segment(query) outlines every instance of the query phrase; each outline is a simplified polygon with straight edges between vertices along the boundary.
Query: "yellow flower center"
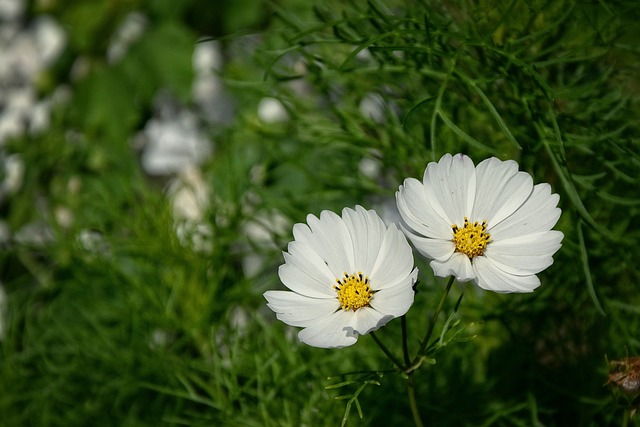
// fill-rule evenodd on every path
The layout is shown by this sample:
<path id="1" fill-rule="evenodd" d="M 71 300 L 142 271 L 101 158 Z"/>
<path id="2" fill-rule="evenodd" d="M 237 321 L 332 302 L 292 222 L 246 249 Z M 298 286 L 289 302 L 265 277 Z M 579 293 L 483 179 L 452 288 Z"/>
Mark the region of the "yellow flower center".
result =
<path id="1" fill-rule="evenodd" d="M 463 253 L 472 259 L 476 256 L 481 256 L 489 243 L 491 242 L 490 234 L 486 232 L 486 221 L 483 221 L 480 225 L 477 221 L 472 224 L 469 222 L 467 217 L 465 217 L 463 227 L 459 228 L 456 223 L 452 226 L 453 234 L 453 241 L 457 252 Z"/>
<path id="2" fill-rule="evenodd" d="M 362 307 L 368 306 L 374 294 L 369 284 L 369 278 L 360 273 L 348 275 L 345 271 L 344 277 L 340 279 L 336 279 L 337 284 L 333 286 L 338 295 L 338 299 L 343 310 L 356 310 Z"/>

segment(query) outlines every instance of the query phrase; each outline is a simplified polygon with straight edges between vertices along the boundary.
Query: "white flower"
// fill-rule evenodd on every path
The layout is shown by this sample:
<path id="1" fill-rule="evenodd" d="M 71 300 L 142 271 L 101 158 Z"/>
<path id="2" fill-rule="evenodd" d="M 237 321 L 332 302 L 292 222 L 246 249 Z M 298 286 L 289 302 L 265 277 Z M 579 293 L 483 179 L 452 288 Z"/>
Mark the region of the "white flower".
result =
<path id="1" fill-rule="evenodd" d="M 200 128 L 196 115 L 190 111 L 185 109 L 177 111 L 172 117 L 152 118 L 145 126 L 143 133 L 146 142 L 141 159 L 143 168 L 149 175 L 169 175 L 202 163 L 212 155 L 212 143 Z"/>
<path id="2" fill-rule="evenodd" d="M 289 114 L 281 101 L 275 98 L 265 97 L 259 102 L 257 114 L 262 121 L 269 124 L 273 124 L 286 122 L 289 118 Z"/>
<path id="3" fill-rule="evenodd" d="M 355 210 L 344 208 L 341 217 L 331 211 L 323 211 L 319 219 L 313 215 L 307 215 L 307 224 L 298 223 L 293 226 L 294 241 L 288 244 L 288 253 L 284 253 L 285 263 L 279 269 L 279 275 L 284 285 L 292 291 L 269 291 L 264 294 L 270 308 L 277 314 L 277 318 L 290 325 L 304 328 L 298 335 L 301 341 L 314 347 L 331 348 L 348 346 L 355 343 L 359 335 L 364 335 L 384 325 L 391 319 L 405 314 L 413 302 L 414 296 L 413 286 L 417 277 L 411 248 L 402 232 L 394 225 L 387 228 L 375 211 L 357 206 Z"/>
<path id="4" fill-rule="evenodd" d="M 551 229 L 559 219 L 561 211 L 557 206 L 559 198 L 546 183 L 534 185 L 532 177 L 525 172 L 518 172 L 518 164 L 514 161 L 502 161 L 496 158 L 485 159 L 476 168 L 470 158 L 461 154 L 453 155 L 445 154 L 438 163 L 432 162 L 427 165 L 422 183 L 412 178 L 406 179 L 396 194 L 397 203 L 403 222 L 403 230 L 420 253 L 432 260 L 430 264 L 437 276 L 444 277 L 452 275 L 462 282 L 474 280 L 481 288 L 498 292 L 531 292 L 541 284 L 536 274 L 553 264 L 552 255 L 561 247 L 562 233 Z"/>

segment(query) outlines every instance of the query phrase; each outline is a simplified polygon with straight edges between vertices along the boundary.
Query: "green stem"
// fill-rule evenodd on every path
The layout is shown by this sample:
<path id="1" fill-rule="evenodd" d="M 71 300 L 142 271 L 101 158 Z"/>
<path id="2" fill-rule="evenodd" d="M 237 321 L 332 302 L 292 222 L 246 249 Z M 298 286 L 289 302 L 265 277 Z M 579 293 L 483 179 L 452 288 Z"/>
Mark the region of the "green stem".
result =
<path id="1" fill-rule="evenodd" d="M 400 370 L 404 370 L 404 366 L 402 364 L 387 348 L 380 340 L 374 332 L 372 331 L 370 334 L 376 343 L 385 354 Z"/>
<path id="2" fill-rule="evenodd" d="M 428 326 L 428 328 L 420 347 L 414 362 L 416 362 L 420 357 L 425 355 L 425 351 L 431 338 L 437 320 L 452 286 L 455 279 L 454 276 L 451 276 L 447 284 L 446 288 L 432 317 Z"/>
<path id="3" fill-rule="evenodd" d="M 629 410 L 628 408 L 624 410 L 623 418 L 622 422 L 621 427 L 627 427 L 629 422 L 630 414 L 630 408 Z"/>
<path id="4" fill-rule="evenodd" d="M 402 323 L 403 353 L 405 361 L 405 366 L 404 371 L 407 376 L 407 392 L 414 423 L 416 427 L 424 427 L 419 411 L 415 395 L 415 391 L 413 379 L 414 372 L 421 364 L 435 327 L 435 325 L 449 293 L 453 285 L 455 279 L 452 275 L 447 284 L 444 292 L 434 313 L 430 320 L 427 330 L 418 352 L 412 363 L 409 363 L 409 358 L 407 344 L 407 339 L 406 320 L 404 316 L 401 317 Z"/>
<path id="5" fill-rule="evenodd" d="M 413 381 L 413 373 L 410 373 L 407 378 L 407 390 L 409 402 L 414 422 L 416 427 L 423 427 L 424 425 L 421 419 L 416 400 L 415 395 L 415 391 Z"/>
<path id="6" fill-rule="evenodd" d="M 402 334 L 402 343 L 404 363 L 405 367 L 409 366 L 411 362 L 408 349 L 408 345 L 407 340 L 408 342 L 407 331 L 407 327 L 406 318 L 404 314 L 401 318 Z"/>

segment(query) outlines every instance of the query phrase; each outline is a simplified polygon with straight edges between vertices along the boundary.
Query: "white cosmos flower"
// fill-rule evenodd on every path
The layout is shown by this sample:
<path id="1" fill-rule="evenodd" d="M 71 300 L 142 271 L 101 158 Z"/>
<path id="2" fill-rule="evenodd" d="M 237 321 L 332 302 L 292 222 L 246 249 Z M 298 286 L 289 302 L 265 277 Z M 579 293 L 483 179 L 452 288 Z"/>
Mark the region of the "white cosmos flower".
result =
<path id="1" fill-rule="evenodd" d="M 437 276 L 444 277 L 453 275 L 461 282 L 474 280 L 481 288 L 498 292 L 531 292 L 541 284 L 536 274 L 553 264 L 552 255 L 560 248 L 563 235 L 560 231 L 551 230 L 559 219 L 561 211 L 557 206 L 559 198 L 546 183 L 534 185 L 532 177 L 527 172 L 519 172 L 516 161 L 502 161 L 496 158 L 486 159 L 475 167 L 471 159 L 463 154 L 452 155 L 446 154 L 439 161 L 427 164 L 422 183 L 412 178 L 406 179 L 396 194 L 397 205 L 403 221 L 403 230 L 420 253 L 432 260 L 430 264 Z"/>
<path id="2" fill-rule="evenodd" d="M 402 232 L 393 224 L 387 228 L 375 211 L 356 206 L 355 210 L 346 208 L 342 211 L 342 217 L 330 211 L 323 211 L 319 219 L 313 215 L 307 215 L 307 224 L 299 223 L 293 226 L 294 241 L 289 243 L 288 252 L 284 253 L 285 262 L 278 270 L 280 279 L 290 291 L 267 291 L 264 295 L 270 308 L 276 313 L 278 319 L 289 325 L 305 328 L 298 334 L 300 341 L 312 346 L 326 348 L 344 347 L 354 344 L 359 336 L 377 329 L 393 318 L 404 315 L 412 304 L 414 299 L 413 285 L 417 279 L 418 270 L 414 268 L 414 261 L 411 248 Z"/>

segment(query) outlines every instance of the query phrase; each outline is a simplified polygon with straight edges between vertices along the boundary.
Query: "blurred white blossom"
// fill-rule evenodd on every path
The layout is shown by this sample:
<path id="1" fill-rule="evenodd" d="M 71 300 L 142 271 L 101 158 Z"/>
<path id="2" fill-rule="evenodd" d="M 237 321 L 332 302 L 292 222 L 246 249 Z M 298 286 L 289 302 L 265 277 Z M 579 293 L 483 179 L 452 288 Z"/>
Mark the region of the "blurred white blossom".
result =
<path id="1" fill-rule="evenodd" d="M 220 43 L 216 41 L 203 41 L 196 44 L 192 60 L 195 75 L 192 87 L 192 95 L 194 102 L 198 107 L 203 118 L 207 121 L 213 123 L 229 123 L 232 121 L 234 114 L 233 100 L 226 90 L 222 79 L 219 74 L 222 70 L 224 62 L 221 50 Z"/>
<path id="2" fill-rule="evenodd" d="M 210 224 L 206 222 L 206 213 L 209 207 L 209 189 L 197 167 L 192 166 L 183 170 L 169 185 L 167 192 L 172 205 L 175 232 L 182 245 L 191 247 L 197 252 L 210 253 L 213 247 L 213 230 Z"/>
<path id="3" fill-rule="evenodd" d="M 374 93 L 367 93 L 361 101 L 359 105 L 360 112 L 364 117 L 372 120 L 377 123 L 382 123 L 385 118 L 385 104 L 384 100 L 380 94 Z"/>
<path id="4" fill-rule="evenodd" d="M 358 167 L 359 173 L 368 178 L 376 180 L 380 178 L 381 173 L 382 169 L 382 163 L 380 159 L 381 153 L 377 150 L 362 158 L 359 163 Z"/>
<path id="5" fill-rule="evenodd" d="M 0 203 L 4 201 L 5 198 L 18 192 L 22 186 L 25 167 L 22 158 L 17 154 L 5 156 L 0 156 L 0 160 L 2 163 L 0 166 L 0 176 L 2 176 L 2 180 L 0 183 Z"/>
<path id="6" fill-rule="evenodd" d="M 55 19 L 49 16 L 44 15 L 36 18 L 33 24 L 33 35 L 38 53 L 38 58 L 41 68 L 46 68 L 52 65 L 59 57 L 67 43 L 65 32 Z"/>
<path id="7" fill-rule="evenodd" d="M 109 246 L 101 232 L 86 229 L 82 229 L 78 234 L 76 239 L 79 245 L 86 251 L 92 254 L 97 255 L 103 255 L 107 254 L 109 250 Z"/>
<path id="8" fill-rule="evenodd" d="M 263 251 L 268 250 L 278 250 L 277 235 L 283 235 L 290 229 L 292 224 L 289 218 L 277 211 L 267 213 L 261 213 L 256 215 L 252 220 L 245 223 L 242 229 L 242 231 L 249 244 L 242 260 L 243 271 L 247 277 L 253 277 L 261 272 L 265 265 L 266 260 Z"/>
<path id="9" fill-rule="evenodd" d="M 363 63 L 370 63 L 374 62 L 374 58 L 371 52 L 368 48 L 365 48 L 360 50 L 356 53 L 355 58 L 359 61 Z"/>
<path id="10" fill-rule="evenodd" d="M 173 212 L 174 218 L 178 220 L 201 221 L 204 219 L 204 215 L 209 205 L 208 187 L 204 181 L 201 173 L 198 168 L 191 166 L 182 171 L 180 175 L 170 183 L 168 190 L 168 194 L 172 202 Z"/>
<path id="11" fill-rule="evenodd" d="M 258 106 L 258 116 L 263 122 L 271 124 L 274 123 L 279 123 L 287 121 L 289 119 L 289 115 L 285 107 L 279 99 L 268 97 L 266 97 L 261 99 Z"/>
<path id="12" fill-rule="evenodd" d="M 16 0 L 0 0 L 0 21 L 15 21 L 21 18 L 24 12 L 26 5 L 26 1 Z"/>
<path id="13" fill-rule="evenodd" d="M 174 117 L 160 117 L 151 119 L 146 125 L 143 131 L 145 144 L 141 159 L 143 168 L 149 175 L 168 175 L 179 172 L 193 165 L 199 165 L 209 158 L 212 153 L 212 145 L 210 140 L 204 135 L 203 131 L 199 128 L 196 115 L 185 109 L 179 111 Z"/>
<path id="14" fill-rule="evenodd" d="M 24 225 L 14 233 L 13 239 L 16 243 L 30 246 L 43 247 L 54 241 L 54 234 L 49 225 L 44 221 L 34 221 Z"/>
<path id="15" fill-rule="evenodd" d="M 51 17 L 45 15 L 37 17 L 30 25 L 21 25 L 17 20 L 0 27 L 0 146 L 9 138 L 20 136 L 27 131 L 40 131 L 47 125 L 51 102 L 38 100 L 36 84 L 41 75 L 58 59 L 66 44 L 66 34 L 60 25 Z M 0 5 L 0 16 L 6 15 L 19 19 L 21 12 L 16 11 L 22 6 L 8 6 L 4 0 Z"/>
<path id="16" fill-rule="evenodd" d="M 222 70 L 223 62 L 223 58 L 220 47 L 220 43 L 216 41 L 202 41 L 196 44 L 192 60 L 193 67 L 196 74 L 205 74 L 215 72 L 219 72 Z"/>
<path id="17" fill-rule="evenodd" d="M 64 229 L 69 229 L 73 225 L 75 218 L 74 213 L 68 207 L 64 206 L 57 206 L 54 210 L 54 217 L 59 226 Z"/>
<path id="18" fill-rule="evenodd" d="M 112 64 L 117 62 L 122 59 L 132 44 L 140 38 L 144 32 L 148 24 L 148 20 L 146 16 L 139 12 L 130 12 L 125 18 L 123 22 L 112 37 L 109 45 L 107 49 L 107 61 Z"/>

